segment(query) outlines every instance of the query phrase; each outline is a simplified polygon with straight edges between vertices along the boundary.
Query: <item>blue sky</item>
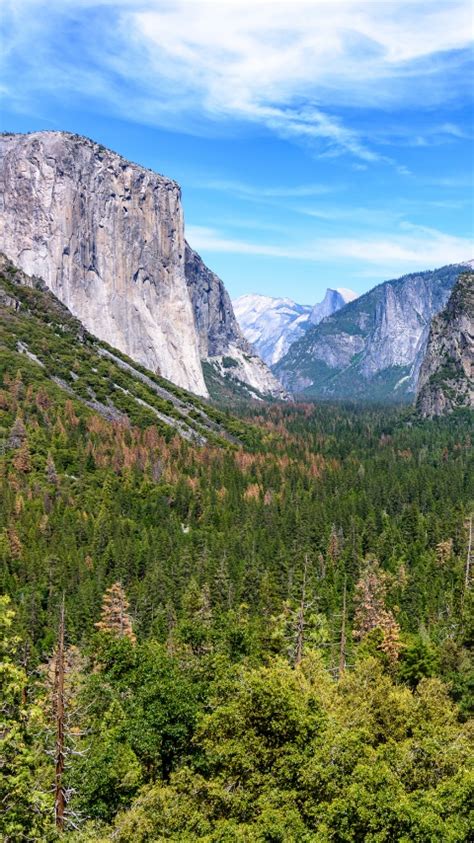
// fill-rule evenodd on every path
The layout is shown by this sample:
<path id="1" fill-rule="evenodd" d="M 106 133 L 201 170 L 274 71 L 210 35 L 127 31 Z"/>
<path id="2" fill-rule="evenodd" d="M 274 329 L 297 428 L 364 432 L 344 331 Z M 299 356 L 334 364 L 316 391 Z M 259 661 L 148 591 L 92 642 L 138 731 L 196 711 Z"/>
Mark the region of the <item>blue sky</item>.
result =
<path id="1" fill-rule="evenodd" d="M 248 292 L 290 297 L 308 304 L 320 299 L 328 285 L 350 287 L 359 293 L 392 276 L 474 258 L 472 198 L 473 189 L 472 7 L 466 0 L 320 0 L 283 2 L 260 0 L 147 0 L 0 0 L 3 57 L 0 65 L 1 129 L 9 131 L 64 129 L 92 137 L 129 158 L 176 179 L 182 186 L 188 240 L 225 282 L 233 297 Z"/>

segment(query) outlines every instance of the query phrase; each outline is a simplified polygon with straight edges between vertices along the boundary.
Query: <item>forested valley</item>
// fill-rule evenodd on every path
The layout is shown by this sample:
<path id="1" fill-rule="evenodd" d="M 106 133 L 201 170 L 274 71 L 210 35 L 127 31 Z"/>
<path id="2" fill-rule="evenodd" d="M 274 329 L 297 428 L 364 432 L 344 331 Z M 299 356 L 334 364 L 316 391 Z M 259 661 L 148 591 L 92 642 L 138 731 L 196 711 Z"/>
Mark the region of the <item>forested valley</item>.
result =
<path id="1" fill-rule="evenodd" d="M 2 601 L 1 837 L 7 841 L 351 841 L 467 841 L 472 831 L 472 665 L 473 607 L 469 550 L 474 481 L 471 415 L 463 410 L 446 419 L 420 422 L 412 408 L 261 404 L 239 409 L 234 428 L 248 431 L 247 442 L 197 445 L 148 424 L 106 420 L 46 377 L 33 359 L 4 351 L 0 397 L 0 441 Z"/>

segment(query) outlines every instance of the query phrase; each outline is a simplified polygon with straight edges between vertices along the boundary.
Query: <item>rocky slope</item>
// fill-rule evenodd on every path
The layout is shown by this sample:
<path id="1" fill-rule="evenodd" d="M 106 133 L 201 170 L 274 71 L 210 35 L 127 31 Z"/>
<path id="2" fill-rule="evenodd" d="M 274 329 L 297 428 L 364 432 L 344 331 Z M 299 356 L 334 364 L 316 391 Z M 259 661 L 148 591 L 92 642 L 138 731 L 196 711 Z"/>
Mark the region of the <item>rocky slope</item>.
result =
<path id="1" fill-rule="evenodd" d="M 310 397 L 341 398 L 361 398 L 365 400 L 409 400 L 415 391 L 420 366 L 424 355 L 432 317 L 444 307 L 463 265 L 452 265 L 433 271 L 411 274 L 379 285 L 307 331 L 303 337 L 291 346 L 288 353 L 274 368 L 275 374 L 292 392 Z"/>
<path id="2" fill-rule="evenodd" d="M 143 365 L 178 385 L 204 396 L 208 394 L 201 365 L 203 312 L 207 308 L 197 292 L 192 301 L 199 307 L 195 314 L 186 277 L 184 227 L 180 188 L 174 181 L 125 160 L 117 154 L 85 138 L 67 133 L 46 131 L 24 135 L 4 135 L 0 137 L 0 247 L 11 260 L 27 273 L 39 276 L 89 331 Z M 210 304 L 211 347 L 220 342 L 221 350 L 225 348 L 228 325 L 225 316 L 230 302 L 216 300 L 226 292 L 221 284 L 213 287 L 216 297 Z M 240 374 L 257 381 L 266 395 L 261 361 L 256 361 Z M 265 374 L 271 395 L 283 392 L 268 369 Z M 247 353 L 247 347 L 242 344 L 241 354 Z M 233 348 L 234 336 L 227 349 Z"/>
<path id="3" fill-rule="evenodd" d="M 221 279 L 206 266 L 199 255 L 186 242 L 185 255 L 185 275 L 192 304 L 198 333 L 200 356 L 207 364 L 204 370 L 207 376 L 206 381 L 212 396 L 213 386 L 216 376 L 226 382 L 231 381 L 232 391 L 239 389 L 241 396 L 260 398 L 270 395 L 276 398 L 286 399 L 288 395 L 269 369 L 245 338 L 238 324 L 230 298 Z"/>
<path id="4" fill-rule="evenodd" d="M 267 296 L 251 294 L 241 296 L 233 302 L 235 314 L 246 338 L 254 347 L 263 360 L 269 365 L 273 366 L 286 354 L 290 346 L 303 335 L 311 324 L 316 324 L 325 317 L 332 314 L 347 302 L 356 298 L 356 294 L 349 290 L 340 289 L 336 290 L 327 289 L 323 301 L 313 306 L 299 304 L 288 298 L 275 298 Z"/>
<path id="5" fill-rule="evenodd" d="M 425 357 L 421 366 L 418 385 L 417 408 L 422 415 L 430 417 L 445 414 L 461 407 L 474 408 L 474 272 L 460 274 L 445 308 L 432 320 Z"/>

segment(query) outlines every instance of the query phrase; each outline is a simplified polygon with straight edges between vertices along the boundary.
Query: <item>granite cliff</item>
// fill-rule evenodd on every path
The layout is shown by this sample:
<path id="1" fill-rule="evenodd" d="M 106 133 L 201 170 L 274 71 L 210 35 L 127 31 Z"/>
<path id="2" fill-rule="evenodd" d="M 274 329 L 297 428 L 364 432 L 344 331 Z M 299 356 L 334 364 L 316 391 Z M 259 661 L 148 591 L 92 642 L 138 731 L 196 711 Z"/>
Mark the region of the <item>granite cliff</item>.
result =
<path id="1" fill-rule="evenodd" d="M 175 181 L 125 160 L 121 156 L 88 139 L 68 133 L 47 131 L 21 135 L 3 135 L 0 139 L 0 249 L 26 273 L 42 278 L 47 286 L 92 333 L 171 382 L 202 396 L 208 395 L 202 367 L 204 313 L 208 310 L 209 351 L 217 347 L 226 355 L 237 341 L 239 353 L 247 354 L 247 347 L 228 334 L 232 308 L 222 283 L 214 284 L 212 300 L 205 301 L 205 283 L 186 278 L 184 227 L 180 188 Z M 284 392 L 264 364 L 254 356 L 240 373 L 241 380 L 257 381 L 262 394 L 279 395 Z"/>
<path id="2" fill-rule="evenodd" d="M 460 274 L 445 308 L 432 320 L 425 357 L 421 366 L 418 386 L 417 407 L 421 415 L 429 417 L 445 414 L 462 407 L 474 408 L 474 272 Z"/>
<path id="3" fill-rule="evenodd" d="M 433 271 L 411 274 L 379 285 L 305 332 L 304 336 L 292 345 L 287 354 L 273 369 L 280 381 L 291 391 L 308 397 L 374 400 L 411 400 L 416 389 L 419 371 L 424 355 L 432 317 L 444 307 L 463 265 L 452 265 Z"/>
<path id="4" fill-rule="evenodd" d="M 205 265 L 200 256 L 186 243 L 185 254 L 185 275 L 195 317 L 201 359 L 208 364 L 207 370 L 213 377 L 217 376 L 230 383 L 234 389 L 239 388 L 243 396 L 256 397 L 272 396 L 286 400 L 287 394 L 281 385 L 245 338 L 236 319 L 231 300 L 221 279 Z M 208 381 L 212 394 L 211 377 Z"/>
<path id="5" fill-rule="evenodd" d="M 146 369 L 88 332 L 83 325 L 47 287 L 41 279 L 29 276 L 14 266 L 0 251 L 0 370 L 2 374 L 13 371 L 19 373 L 19 381 L 37 394 L 46 417 L 51 406 L 46 396 L 53 393 L 58 404 L 69 398 L 108 420 L 130 428 L 152 428 L 150 443 L 157 433 L 169 441 L 177 436 L 197 445 L 244 445 L 247 441 L 255 442 L 255 431 L 246 424 Z M 147 465 L 157 480 L 162 470 L 158 461 L 152 468 L 152 461 Z M 123 464 L 119 458 L 114 464 L 119 471 Z M 2 408 L 5 416 L 5 391 L 2 391 L 3 401 Z M 8 387 L 8 376 L 3 384 Z"/>
<path id="6" fill-rule="evenodd" d="M 357 299 L 357 294 L 351 290 L 344 288 L 335 288 L 337 289 L 328 288 L 322 301 L 314 305 L 311 312 L 309 320 L 311 324 L 319 324 L 321 321 L 339 310 L 349 302 Z"/>

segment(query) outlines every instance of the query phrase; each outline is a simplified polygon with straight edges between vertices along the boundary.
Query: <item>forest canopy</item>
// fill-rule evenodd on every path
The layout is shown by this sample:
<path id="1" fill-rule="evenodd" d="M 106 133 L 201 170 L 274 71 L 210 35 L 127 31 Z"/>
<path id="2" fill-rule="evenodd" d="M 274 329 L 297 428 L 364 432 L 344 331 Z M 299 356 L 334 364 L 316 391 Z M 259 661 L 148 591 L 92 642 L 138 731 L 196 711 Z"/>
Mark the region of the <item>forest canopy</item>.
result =
<path id="1" fill-rule="evenodd" d="M 473 606 L 468 548 L 473 489 L 472 417 L 461 411 L 447 420 L 420 422 L 410 409 L 320 405 L 256 405 L 242 409 L 235 428 L 252 430 L 248 445 L 209 443 L 202 447 L 143 423 L 107 420 L 39 374 L 36 363 L 2 351 L 3 383 L 0 392 L 1 572 L 2 719 L 1 834 L 6 841 L 70 839 L 76 841 L 468 841 L 472 828 L 472 664 Z M 58 790 L 58 723 L 61 719 L 63 763 Z M 63 819 L 58 824 L 58 799 L 64 801 Z"/>

